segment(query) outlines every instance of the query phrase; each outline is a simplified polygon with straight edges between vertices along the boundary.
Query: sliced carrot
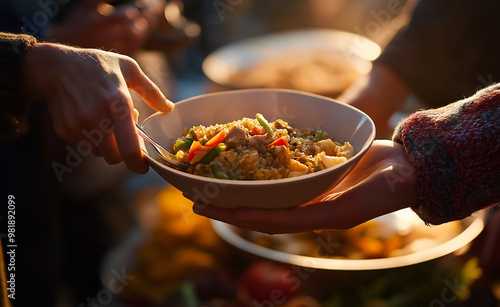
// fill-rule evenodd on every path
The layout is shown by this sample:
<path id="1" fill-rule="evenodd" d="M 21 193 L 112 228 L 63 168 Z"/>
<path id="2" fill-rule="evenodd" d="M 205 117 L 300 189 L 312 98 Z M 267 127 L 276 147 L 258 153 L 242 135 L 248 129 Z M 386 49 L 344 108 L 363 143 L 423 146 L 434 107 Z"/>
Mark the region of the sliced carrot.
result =
<path id="1" fill-rule="evenodd" d="M 218 144 L 222 142 L 227 135 L 227 133 L 225 130 L 221 130 L 218 134 L 211 138 L 204 146 L 209 146 L 207 147 L 215 148 Z"/>
<path id="2" fill-rule="evenodd" d="M 227 134 L 226 130 L 221 130 L 218 134 L 213 137 L 203 145 L 198 141 L 193 141 L 188 154 L 188 158 L 191 163 L 195 163 L 199 161 L 209 152 L 215 148 L 223 141 Z"/>

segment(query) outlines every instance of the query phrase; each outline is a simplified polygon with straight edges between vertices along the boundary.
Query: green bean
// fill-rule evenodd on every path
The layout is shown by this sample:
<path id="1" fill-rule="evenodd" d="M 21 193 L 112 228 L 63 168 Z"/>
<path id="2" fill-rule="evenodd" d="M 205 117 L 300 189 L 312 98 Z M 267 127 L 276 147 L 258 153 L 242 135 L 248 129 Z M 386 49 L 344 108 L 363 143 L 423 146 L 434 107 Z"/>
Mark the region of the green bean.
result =
<path id="1" fill-rule="evenodd" d="M 206 154 L 200 161 L 200 163 L 204 164 L 208 164 L 209 163 L 216 158 L 219 153 L 227 149 L 225 145 L 218 145 L 218 146 Z"/>
<path id="2" fill-rule="evenodd" d="M 256 114 L 256 118 L 261 125 L 267 132 L 271 138 L 274 134 L 274 132 L 271 127 L 269 123 L 264 117 L 262 114 L 258 113 Z"/>
<path id="3" fill-rule="evenodd" d="M 212 164 L 212 171 L 215 177 L 221 179 L 230 179 L 230 176 L 221 170 L 216 164 Z"/>

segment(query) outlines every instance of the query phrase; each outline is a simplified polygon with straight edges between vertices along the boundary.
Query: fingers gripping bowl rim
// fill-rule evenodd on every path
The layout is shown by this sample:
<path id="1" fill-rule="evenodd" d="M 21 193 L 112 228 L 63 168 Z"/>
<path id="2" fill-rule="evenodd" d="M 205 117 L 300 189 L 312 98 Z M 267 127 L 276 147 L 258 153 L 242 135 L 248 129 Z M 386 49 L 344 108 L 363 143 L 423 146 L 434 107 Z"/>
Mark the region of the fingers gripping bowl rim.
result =
<path id="1" fill-rule="evenodd" d="M 169 183 L 191 197 L 195 201 L 206 203 L 225 208 L 253 207 L 258 208 L 284 208 L 297 206 L 313 199 L 337 185 L 354 167 L 371 145 L 375 137 L 375 128 L 371 119 L 364 113 L 350 106 L 326 97 L 292 90 L 272 89 L 251 89 L 220 92 L 196 96 L 177 103 L 174 110 L 169 113 L 156 113 L 146 119 L 142 124 L 143 128 L 153 137 L 163 144 L 171 144 L 180 135 L 185 127 L 229 122 L 244 117 L 250 117 L 260 112 L 270 120 L 280 118 L 297 127 L 304 127 L 314 128 L 321 124 L 324 131 L 337 140 L 350 142 L 354 148 L 355 155 L 343 163 L 321 171 L 296 177 L 272 180 L 238 181 L 211 178 L 190 174 L 170 168 L 157 161 L 155 151 L 146 143 L 145 148 L 148 153 L 146 160 L 155 171 Z"/>

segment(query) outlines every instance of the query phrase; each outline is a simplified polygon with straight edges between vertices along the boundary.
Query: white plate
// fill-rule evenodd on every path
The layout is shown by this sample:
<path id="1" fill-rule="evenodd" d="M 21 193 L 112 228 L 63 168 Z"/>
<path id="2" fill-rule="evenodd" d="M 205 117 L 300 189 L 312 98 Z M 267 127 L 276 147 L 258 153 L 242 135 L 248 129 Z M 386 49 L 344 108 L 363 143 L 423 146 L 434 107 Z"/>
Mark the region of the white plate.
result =
<path id="1" fill-rule="evenodd" d="M 267 60 L 278 59 L 288 55 L 299 54 L 315 51 L 329 52 L 333 55 L 341 55 L 341 59 L 350 63 L 362 74 L 369 72 L 371 68 L 371 62 L 381 54 L 381 48 L 374 42 L 365 37 L 353 33 L 331 29 L 304 29 L 270 34 L 242 40 L 217 49 L 203 61 L 203 70 L 207 77 L 219 84 L 235 88 L 245 88 L 244 80 L 240 82 L 233 77 Z"/>
<path id="2" fill-rule="evenodd" d="M 303 267 L 308 267 L 317 269 L 336 270 L 373 270 L 393 268 L 411 265 L 428 261 L 448 255 L 465 247 L 475 238 L 480 234 L 484 227 L 484 222 L 483 215 L 480 214 L 476 217 L 471 217 L 461 222 L 451 222 L 460 224 L 462 230 L 458 235 L 446 240 L 435 246 L 430 248 L 422 248 L 406 255 L 385 258 L 367 259 L 344 259 L 306 256 L 268 248 L 257 244 L 245 238 L 238 233 L 246 231 L 218 221 L 211 221 L 216 232 L 226 241 L 230 244 L 246 252 L 268 259 Z M 406 217 L 411 209 L 404 209 L 400 211 L 378 218 L 382 221 L 394 220 L 394 215 L 401 214 Z M 440 232 L 440 226 L 424 226 L 423 222 L 419 221 L 422 227 L 427 227 L 427 232 Z M 288 244 L 292 243 L 289 237 L 287 237 Z M 279 236 L 290 236 L 289 235 L 273 235 L 272 237 Z"/>

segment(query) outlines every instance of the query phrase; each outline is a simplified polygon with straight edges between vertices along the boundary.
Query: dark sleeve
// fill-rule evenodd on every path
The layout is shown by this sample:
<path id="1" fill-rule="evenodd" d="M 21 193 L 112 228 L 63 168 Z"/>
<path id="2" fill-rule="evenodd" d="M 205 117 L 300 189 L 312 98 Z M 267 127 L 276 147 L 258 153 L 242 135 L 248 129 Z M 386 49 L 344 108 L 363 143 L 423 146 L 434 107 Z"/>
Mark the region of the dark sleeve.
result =
<path id="1" fill-rule="evenodd" d="M 5 140 L 11 140 L 21 135 L 26 129 L 27 102 L 23 100 L 20 93 L 21 75 L 22 60 L 27 49 L 31 46 L 36 43 L 36 39 L 30 35 L 4 33 L 0 32 L 0 139 Z"/>
<path id="2" fill-rule="evenodd" d="M 500 202 L 500 85 L 495 85 L 480 91 L 470 98 L 459 101 L 440 108 L 417 112 L 401 122 L 396 128 L 393 139 L 403 145 L 416 172 L 418 193 L 418 203 L 411 207 L 427 224 L 439 224 L 464 218 L 479 210 L 492 206 Z"/>
<path id="3" fill-rule="evenodd" d="M 496 39 L 494 33 L 500 33 L 500 24 L 497 16 L 500 11 L 500 1 L 496 0 L 421 0 L 415 9 L 410 22 L 405 28 L 401 29 L 386 47 L 381 55 L 376 61 L 387 65 L 406 81 L 421 100 L 433 107 L 439 107 L 472 95 L 478 90 L 496 82 L 500 82 L 500 58 L 497 53 L 500 48 L 500 40 Z"/>

